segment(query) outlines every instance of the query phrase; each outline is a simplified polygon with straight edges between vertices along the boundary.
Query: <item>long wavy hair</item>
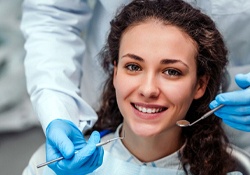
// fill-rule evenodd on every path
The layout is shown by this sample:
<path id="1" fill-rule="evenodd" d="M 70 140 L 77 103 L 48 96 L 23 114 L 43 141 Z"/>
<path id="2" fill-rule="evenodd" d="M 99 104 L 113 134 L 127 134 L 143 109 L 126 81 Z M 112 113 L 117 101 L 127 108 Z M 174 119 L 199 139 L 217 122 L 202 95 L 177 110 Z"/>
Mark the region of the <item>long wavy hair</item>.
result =
<path id="1" fill-rule="evenodd" d="M 172 25 L 177 27 L 181 30 L 186 33 L 197 43 L 198 51 L 196 56 L 197 72 L 197 78 L 206 75 L 210 78 L 204 95 L 199 99 L 193 101 L 186 115 L 185 119 L 192 122 L 196 120 L 209 110 L 209 103 L 214 99 L 220 88 L 220 85 L 223 79 L 223 71 L 228 62 L 227 57 L 227 50 L 221 35 L 217 29 L 213 21 L 199 10 L 194 8 L 190 5 L 180 0 L 135 0 L 120 9 L 114 19 L 110 22 L 111 27 L 106 44 L 101 53 L 102 63 L 104 69 L 108 75 L 107 81 L 104 86 L 101 103 L 101 107 L 97 113 L 99 117 L 98 120 L 92 129 L 100 131 L 106 129 L 115 131 L 118 125 L 123 122 L 123 118 L 119 110 L 116 99 L 115 89 L 113 85 L 113 72 L 114 62 L 118 62 L 118 56 L 122 35 L 128 27 L 142 23 L 150 19 L 158 20 L 167 25 Z M 223 175 L 232 170 L 234 166 L 234 162 L 229 153 L 227 153 L 226 148 L 229 147 L 228 140 L 221 126 L 221 120 L 217 117 L 213 115 L 190 127 L 183 128 L 182 132 L 183 136 L 186 140 L 186 144 L 183 150 L 180 154 L 180 158 L 185 172 L 188 174 L 188 168 L 192 174 L 199 175 Z"/>

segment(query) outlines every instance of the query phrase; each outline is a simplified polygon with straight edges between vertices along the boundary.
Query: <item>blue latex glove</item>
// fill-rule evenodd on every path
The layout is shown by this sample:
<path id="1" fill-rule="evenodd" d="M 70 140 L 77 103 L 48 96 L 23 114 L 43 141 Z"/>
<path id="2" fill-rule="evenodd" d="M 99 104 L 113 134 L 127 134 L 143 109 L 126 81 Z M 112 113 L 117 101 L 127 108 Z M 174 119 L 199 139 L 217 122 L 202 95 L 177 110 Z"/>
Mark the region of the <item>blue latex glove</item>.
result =
<path id="1" fill-rule="evenodd" d="M 83 135 L 79 129 L 70 121 L 57 119 L 52 121 L 46 129 L 46 157 L 47 161 L 49 161 L 62 156 L 66 159 L 50 164 L 49 167 L 58 175 L 81 175 L 86 174 L 92 172 L 102 164 L 104 151 L 102 147 L 96 147 L 96 145 L 100 140 L 100 135 L 96 130 L 92 133 L 87 143 Z M 75 151 L 79 151 L 76 153 L 75 155 Z"/>
<path id="2" fill-rule="evenodd" d="M 215 100 L 210 103 L 210 108 L 212 109 L 216 107 L 221 104 L 224 104 L 225 106 L 221 108 L 217 111 L 216 110 L 215 115 L 223 119 L 223 122 L 232 127 L 240 130 L 250 132 L 250 88 L 248 88 L 250 85 L 250 73 L 246 74 L 240 74 L 236 75 L 235 80 L 238 86 L 243 89 L 237 91 L 229 92 L 220 94 L 216 96 Z"/>

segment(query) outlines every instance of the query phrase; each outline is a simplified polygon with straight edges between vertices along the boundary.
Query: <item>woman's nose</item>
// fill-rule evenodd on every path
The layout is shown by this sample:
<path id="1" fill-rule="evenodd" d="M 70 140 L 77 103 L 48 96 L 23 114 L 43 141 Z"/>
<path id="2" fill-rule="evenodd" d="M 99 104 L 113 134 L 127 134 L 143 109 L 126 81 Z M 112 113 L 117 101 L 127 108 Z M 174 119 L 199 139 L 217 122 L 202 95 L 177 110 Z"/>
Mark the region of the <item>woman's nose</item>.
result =
<path id="1" fill-rule="evenodd" d="M 142 79 L 144 80 L 142 80 L 140 85 L 139 90 L 140 95 L 145 97 L 148 98 L 155 98 L 159 96 L 160 91 L 158 86 L 157 79 L 156 77 L 151 75 L 152 76 L 147 76 Z"/>

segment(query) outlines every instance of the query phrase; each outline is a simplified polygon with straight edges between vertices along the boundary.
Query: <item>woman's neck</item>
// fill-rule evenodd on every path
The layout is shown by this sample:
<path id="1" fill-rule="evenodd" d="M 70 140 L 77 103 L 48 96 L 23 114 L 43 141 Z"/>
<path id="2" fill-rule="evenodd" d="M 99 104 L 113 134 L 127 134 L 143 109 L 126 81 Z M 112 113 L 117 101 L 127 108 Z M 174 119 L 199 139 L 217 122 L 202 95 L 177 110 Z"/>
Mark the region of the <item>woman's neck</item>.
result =
<path id="1" fill-rule="evenodd" d="M 147 137 L 142 137 L 135 135 L 132 131 L 128 129 L 123 127 L 122 129 L 122 133 L 126 130 L 126 135 L 124 140 L 122 140 L 123 143 L 126 148 L 138 159 L 142 162 L 150 162 L 155 161 L 171 154 L 179 150 L 184 143 L 182 138 L 181 137 L 181 130 L 180 128 L 172 129 L 174 130 L 164 132 L 155 136 Z"/>

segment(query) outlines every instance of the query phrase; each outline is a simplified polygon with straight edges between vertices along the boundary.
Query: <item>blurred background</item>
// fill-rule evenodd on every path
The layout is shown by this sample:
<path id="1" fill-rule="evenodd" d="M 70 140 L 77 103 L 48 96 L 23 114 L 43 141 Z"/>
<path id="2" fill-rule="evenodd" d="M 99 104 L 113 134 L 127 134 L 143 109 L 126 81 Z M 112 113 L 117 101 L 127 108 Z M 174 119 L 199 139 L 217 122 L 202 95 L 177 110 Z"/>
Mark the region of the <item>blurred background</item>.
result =
<path id="1" fill-rule="evenodd" d="M 19 27 L 20 25 L 22 0 L 0 0 L 0 175 L 20 175 L 27 164 L 32 154 L 45 140 L 44 135 L 39 123 L 32 110 L 32 107 L 26 90 L 25 81 L 25 77 L 23 63 L 25 52 L 23 47 L 24 41 L 22 34 Z"/>

